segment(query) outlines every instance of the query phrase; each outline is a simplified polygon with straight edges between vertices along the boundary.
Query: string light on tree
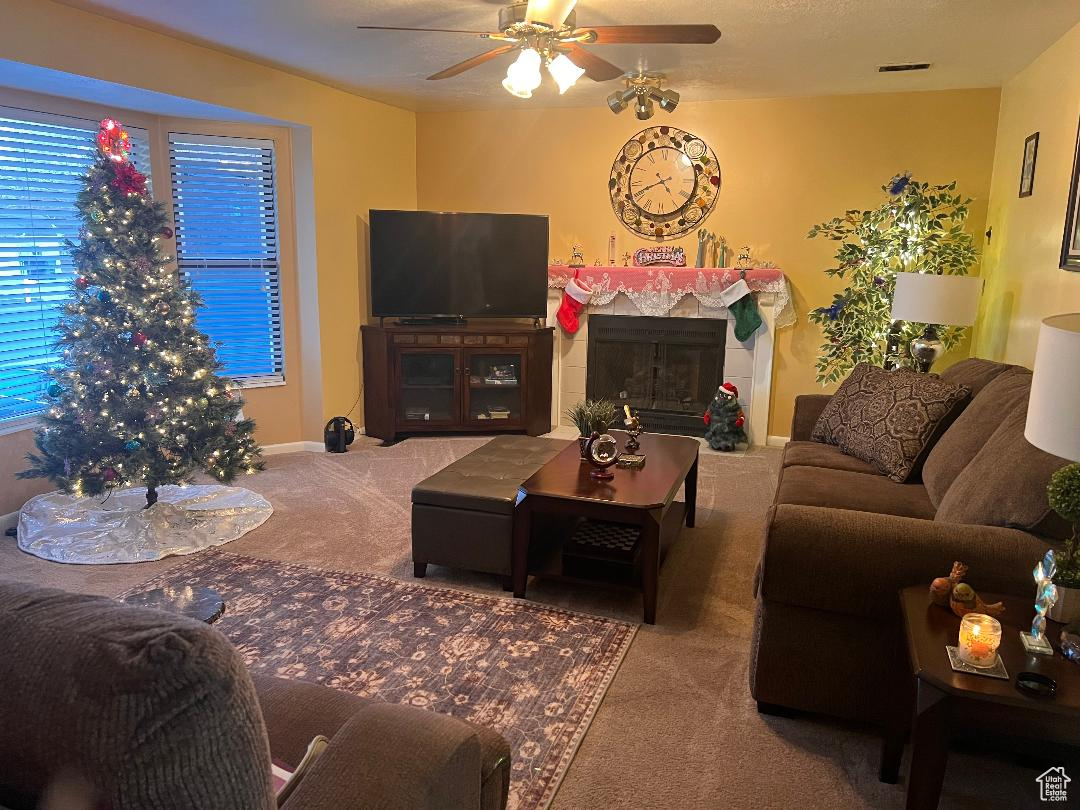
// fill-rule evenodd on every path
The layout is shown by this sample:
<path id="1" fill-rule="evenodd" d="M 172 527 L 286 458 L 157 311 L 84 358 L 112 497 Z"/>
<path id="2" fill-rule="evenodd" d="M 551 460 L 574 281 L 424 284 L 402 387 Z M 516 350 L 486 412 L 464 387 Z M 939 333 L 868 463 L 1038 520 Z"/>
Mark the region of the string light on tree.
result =
<path id="1" fill-rule="evenodd" d="M 70 495 L 98 495 L 111 488 L 145 485 L 148 508 L 157 501 L 157 486 L 186 483 L 199 467 L 223 482 L 262 469 L 261 452 L 253 438 L 254 422 L 237 418 L 244 403 L 231 395 L 208 337 L 193 326 L 199 296 L 169 266 L 170 259 L 159 252 L 158 240 L 172 236 L 163 207 L 148 197 L 145 176 L 129 161 L 130 138 L 118 121 L 105 118 L 97 135 L 98 153 L 85 178 L 75 204 L 84 223 L 71 254 L 77 273 L 57 331 L 64 362 L 49 371 L 42 390 L 51 404 L 35 437 L 39 453 L 28 456 L 31 467 L 19 477 L 48 477 Z M 180 313 L 180 318 L 162 318 L 170 312 Z"/>

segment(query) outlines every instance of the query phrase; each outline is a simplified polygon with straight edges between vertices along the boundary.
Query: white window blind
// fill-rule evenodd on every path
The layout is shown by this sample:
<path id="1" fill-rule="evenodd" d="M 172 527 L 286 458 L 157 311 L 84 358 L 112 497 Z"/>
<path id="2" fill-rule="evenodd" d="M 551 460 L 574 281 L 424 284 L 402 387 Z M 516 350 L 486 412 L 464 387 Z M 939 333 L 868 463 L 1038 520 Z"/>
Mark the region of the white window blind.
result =
<path id="1" fill-rule="evenodd" d="M 73 267 L 66 241 L 77 241 L 81 221 L 74 205 L 82 177 L 95 156 L 98 122 L 0 107 L 0 422 L 30 415 L 41 410 L 47 378 L 42 373 L 59 359 L 54 328 L 63 303 L 72 293 Z M 140 171 L 149 172 L 147 132 L 128 128 L 132 146 L 131 158 Z"/>
<path id="2" fill-rule="evenodd" d="M 266 140 L 170 133 L 170 161 L 178 267 L 202 298 L 205 306 L 197 314 L 197 324 L 217 345 L 218 359 L 223 363 L 225 375 L 249 385 L 283 382 L 283 354 L 274 143 Z"/>

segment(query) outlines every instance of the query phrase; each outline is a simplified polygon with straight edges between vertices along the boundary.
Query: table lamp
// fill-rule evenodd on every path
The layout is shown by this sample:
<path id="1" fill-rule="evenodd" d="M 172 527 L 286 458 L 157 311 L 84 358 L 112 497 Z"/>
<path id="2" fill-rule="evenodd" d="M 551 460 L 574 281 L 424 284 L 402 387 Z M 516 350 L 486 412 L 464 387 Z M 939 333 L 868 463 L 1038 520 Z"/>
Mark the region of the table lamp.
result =
<path id="1" fill-rule="evenodd" d="M 1080 312 L 1049 317 L 1042 321 L 1038 337 L 1024 435 L 1030 444 L 1052 455 L 1074 462 L 1080 461 L 1080 323 Z M 1064 601 L 1074 597 L 1070 590 L 1057 588 L 1052 581 L 1057 563 L 1053 551 L 1048 551 L 1045 560 L 1035 567 L 1035 576 L 1037 588 L 1036 613 L 1031 632 L 1021 634 L 1028 651 L 1052 654 L 1053 650 L 1044 638 L 1045 616 L 1048 612 L 1056 619 L 1055 607 L 1063 615 L 1074 610 L 1074 606 L 1065 607 Z M 1046 576 L 1040 583 L 1040 568 Z"/>
<path id="2" fill-rule="evenodd" d="M 938 336 L 938 327 L 942 325 L 955 326 L 969 326 L 975 323 L 982 284 L 980 277 L 941 275 L 930 273 L 899 272 L 897 276 L 891 314 L 893 319 L 927 324 L 923 334 L 910 342 L 909 350 L 920 371 L 927 373 L 943 351 L 943 345 Z"/>

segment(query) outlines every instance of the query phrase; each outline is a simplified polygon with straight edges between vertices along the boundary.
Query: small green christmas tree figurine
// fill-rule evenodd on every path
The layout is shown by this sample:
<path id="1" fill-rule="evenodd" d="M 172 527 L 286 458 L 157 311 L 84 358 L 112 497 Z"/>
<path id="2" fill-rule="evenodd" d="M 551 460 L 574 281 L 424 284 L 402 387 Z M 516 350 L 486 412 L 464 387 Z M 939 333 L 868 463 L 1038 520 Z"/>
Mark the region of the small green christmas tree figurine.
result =
<path id="1" fill-rule="evenodd" d="M 193 325 L 200 298 L 159 253 L 158 239 L 172 236 L 163 207 L 147 196 L 146 179 L 128 159 L 129 136 L 117 121 L 105 119 L 97 136 L 99 150 L 75 203 L 84 221 L 78 244 L 70 246 L 78 276 L 57 328 L 64 361 L 50 371 L 46 391 L 50 403 L 35 439 L 41 455 L 27 455 L 32 467 L 19 477 L 48 477 L 66 492 L 80 497 L 138 483 L 147 486 L 147 508 L 157 501 L 157 486 L 187 482 L 197 467 L 223 482 L 263 468 L 259 449 L 252 437 L 254 422 L 237 419 L 243 402 L 228 391 L 229 382 L 216 374 L 221 369 L 207 336 Z"/>
<path id="2" fill-rule="evenodd" d="M 745 416 L 738 401 L 738 388 L 729 382 L 725 382 L 718 390 L 703 419 L 707 427 L 705 437 L 711 449 L 726 452 L 735 450 L 738 444 L 748 444 L 748 439 L 743 427 L 745 423 Z"/>

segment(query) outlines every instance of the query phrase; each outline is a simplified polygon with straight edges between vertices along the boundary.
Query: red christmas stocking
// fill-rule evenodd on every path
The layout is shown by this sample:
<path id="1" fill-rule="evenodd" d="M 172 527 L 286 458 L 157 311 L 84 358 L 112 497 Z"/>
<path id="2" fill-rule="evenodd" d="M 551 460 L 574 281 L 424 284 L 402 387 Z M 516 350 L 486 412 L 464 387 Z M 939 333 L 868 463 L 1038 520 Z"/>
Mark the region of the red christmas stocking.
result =
<path id="1" fill-rule="evenodd" d="M 569 334 L 575 334 L 579 328 L 579 316 L 592 295 L 592 291 L 590 286 L 575 276 L 567 282 L 562 301 L 557 313 L 557 320 L 565 331 Z"/>

